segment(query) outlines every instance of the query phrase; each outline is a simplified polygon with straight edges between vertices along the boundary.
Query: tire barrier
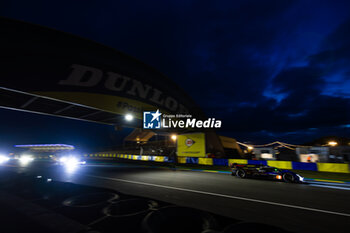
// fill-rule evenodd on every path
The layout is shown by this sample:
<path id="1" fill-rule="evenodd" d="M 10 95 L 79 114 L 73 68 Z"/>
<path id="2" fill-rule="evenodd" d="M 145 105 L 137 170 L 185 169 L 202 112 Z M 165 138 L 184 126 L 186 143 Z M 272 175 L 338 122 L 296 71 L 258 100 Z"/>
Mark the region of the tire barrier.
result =
<path id="1" fill-rule="evenodd" d="M 135 199 L 131 199 L 121 200 L 117 202 L 110 205 L 103 209 L 103 213 L 108 216 L 116 218 L 129 217 L 131 216 L 142 215 L 149 212 L 150 211 L 155 209 L 158 207 L 158 203 L 154 201 L 144 199 L 134 198 Z"/>
<path id="2" fill-rule="evenodd" d="M 89 193 L 72 197 L 68 198 L 69 199 L 64 200 L 62 204 L 65 206 L 74 207 L 91 207 L 101 205 L 105 205 L 106 203 L 110 203 L 114 202 L 119 199 L 119 195 L 115 194 L 116 193 L 105 192 L 102 192 L 98 193 Z"/>
<path id="3" fill-rule="evenodd" d="M 330 163 L 310 163 L 289 161 L 261 160 L 232 159 L 205 158 L 189 157 L 178 157 L 177 162 L 181 164 L 194 164 L 210 166 L 228 166 L 233 163 L 241 164 L 260 165 L 266 165 L 279 168 L 279 169 L 298 170 L 304 170 L 325 172 L 346 173 L 350 173 L 350 164 Z M 160 162 L 173 162 L 169 157 L 165 156 L 132 155 L 124 154 L 102 153 L 98 153 L 96 154 L 84 154 L 85 158 L 117 158 L 133 160 L 149 161 Z"/>
<path id="4" fill-rule="evenodd" d="M 211 214 L 198 210 L 190 208 L 184 207 L 172 206 L 161 208 L 150 213 L 145 217 L 142 223 L 143 230 L 148 233 L 162 233 L 166 232 L 171 233 L 200 233 L 206 230 L 213 229 L 217 228 L 217 224 L 215 218 Z"/>
<path id="5" fill-rule="evenodd" d="M 82 223 L 87 224 L 105 216 L 104 215 L 101 210 L 106 206 L 120 199 L 119 195 L 113 192 L 98 192 L 97 193 L 95 189 L 94 192 L 84 192 L 67 198 L 61 202 L 61 206 L 58 209 L 59 212 L 73 219 L 81 219 Z"/>
<path id="6" fill-rule="evenodd" d="M 107 206 L 103 208 L 102 212 L 106 217 L 100 221 L 90 226 L 102 231 L 107 228 L 111 229 L 116 228 L 118 232 L 124 233 L 131 232 L 141 232 L 141 223 L 147 214 L 158 208 L 158 203 L 152 200 L 140 198 L 132 198 L 128 199 L 122 200 Z"/>

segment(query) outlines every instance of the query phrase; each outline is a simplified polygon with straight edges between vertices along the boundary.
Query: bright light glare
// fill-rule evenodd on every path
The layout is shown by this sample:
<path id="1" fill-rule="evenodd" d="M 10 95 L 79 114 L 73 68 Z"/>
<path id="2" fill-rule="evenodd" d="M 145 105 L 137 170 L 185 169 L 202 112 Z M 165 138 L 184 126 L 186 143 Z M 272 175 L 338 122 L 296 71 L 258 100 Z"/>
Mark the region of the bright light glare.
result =
<path id="1" fill-rule="evenodd" d="M 63 164 L 68 170 L 75 170 L 76 167 L 80 164 L 82 164 L 82 162 L 80 162 L 77 158 L 73 157 L 64 157 L 62 158 L 66 158 L 62 160 L 64 161 L 60 160 Z"/>
<path id="2" fill-rule="evenodd" d="M 330 141 L 329 143 L 328 141 L 328 145 L 332 146 L 336 146 L 338 143 L 334 141 Z"/>
<path id="3" fill-rule="evenodd" d="M 132 121 L 134 117 L 132 117 L 134 116 L 130 114 L 126 114 L 125 117 L 126 120 L 128 121 Z"/>
<path id="4" fill-rule="evenodd" d="M 65 163 L 66 165 L 70 166 L 79 164 L 79 163 L 78 159 L 77 159 L 73 157 L 69 158 L 68 158 Z"/>
<path id="5" fill-rule="evenodd" d="M 71 166 L 69 167 L 75 166 L 80 164 L 84 164 L 87 162 L 83 161 L 80 161 L 77 157 L 71 156 L 68 157 L 66 156 L 62 157 L 59 160 L 60 163 L 66 166 Z"/>
<path id="6" fill-rule="evenodd" d="M 247 146 L 248 150 L 253 150 L 255 148 L 252 146 L 248 146 L 248 148 Z"/>
<path id="7" fill-rule="evenodd" d="M 171 135 L 171 139 L 175 141 L 177 140 L 177 135 Z"/>
<path id="8" fill-rule="evenodd" d="M 9 157 L 2 155 L 0 155 L 0 164 L 7 162 L 9 159 Z"/>
<path id="9" fill-rule="evenodd" d="M 299 178 L 299 180 L 303 182 L 304 181 L 304 177 L 301 176 L 297 174 L 297 175 Z"/>
<path id="10" fill-rule="evenodd" d="M 65 161 L 64 163 L 63 161 L 63 164 L 67 173 L 74 173 L 77 169 L 80 163 L 78 159 L 74 157 L 67 157 Z"/>
<path id="11" fill-rule="evenodd" d="M 33 161 L 34 159 L 32 156 L 28 155 L 22 155 L 19 159 L 20 163 L 24 165 L 25 165 Z"/>

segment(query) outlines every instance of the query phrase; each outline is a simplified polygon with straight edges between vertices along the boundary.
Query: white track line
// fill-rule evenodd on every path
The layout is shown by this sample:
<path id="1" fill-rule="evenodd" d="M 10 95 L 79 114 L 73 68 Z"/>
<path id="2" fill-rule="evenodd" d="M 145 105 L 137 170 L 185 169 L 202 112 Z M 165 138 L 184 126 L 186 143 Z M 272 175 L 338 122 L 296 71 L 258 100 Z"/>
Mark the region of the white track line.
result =
<path id="1" fill-rule="evenodd" d="M 300 206 L 286 204 L 280 203 L 261 200 L 255 199 L 236 196 L 232 196 L 223 194 L 209 192 L 203 191 L 194 190 L 169 186 L 154 184 L 142 182 L 127 180 L 115 178 L 100 176 L 90 175 L 86 176 L 102 179 L 110 180 L 128 183 L 136 184 L 141 185 L 150 186 L 175 190 L 189 192 L 200 194 L 208 195 L 226 198 L 241 200 L 260 203 L 286 207 L 290 208 L 299 209 L 317 212 L 330 214 L 343 216 L 348 217 L 350 217 L 350 214 L 346 213 L 337 212 L 318 209 Z"/>
<path id="2" fill-rule="evenodd" d="M 325 188 L 337 189 L 342 190 L 348 190 L 349 192 L 350 188 L 350 187 L 334 186 L 330 185 L 318 184 L 310 184 L 310 186 Z"/>

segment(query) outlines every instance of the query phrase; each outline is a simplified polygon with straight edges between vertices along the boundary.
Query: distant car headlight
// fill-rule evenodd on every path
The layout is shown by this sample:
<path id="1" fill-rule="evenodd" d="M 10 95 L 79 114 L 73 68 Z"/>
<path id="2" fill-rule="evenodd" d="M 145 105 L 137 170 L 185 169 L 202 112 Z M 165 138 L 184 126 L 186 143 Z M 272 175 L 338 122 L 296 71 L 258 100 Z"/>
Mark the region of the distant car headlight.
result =
<path id="1" fill-rule="evenodd" d="M 75 157 L 61 157 L 59 160 L 63 165 L 68 166 L 74 166 L 79 164 L 79 160 Z"/>
<path id="2" fill-rule="evenodd" d="M 30 155 L 22 155 L 19 159 L 20 163 L 25 164 L 27 164 L 33 161 L 35 159 Z"/>
<path id="3" fill-rule="evenodd" d="M 61 157 L 59 160 L 59 162 L 64 163 L 66 162 L 68 158 L 66 157 Z"/>
<path id="4" fill-rule="evenodd" d="M 64 156 L 59 159 L 59 163 L 64 166 L 70 168 L 75 167 L 81 164 L 85 164 L 87 162 L 83 161 L 82 161 L 78 158 L 74 156 Z"/>
<path id="5" fill-rule="evenodd" d="M 78 164 L 79 164 L 79 162 L 77 158 L 73 157 L 69 158 L 65 161 L 65 163 L 68 167 L 69 166 L 74 166 Z"/>
<path id="6" fill-rule="evenodd" d="M 9 161 L 10 158 L 4 155 L 0 155 L 0 164 L 2 164 L 8 161 Z"/>

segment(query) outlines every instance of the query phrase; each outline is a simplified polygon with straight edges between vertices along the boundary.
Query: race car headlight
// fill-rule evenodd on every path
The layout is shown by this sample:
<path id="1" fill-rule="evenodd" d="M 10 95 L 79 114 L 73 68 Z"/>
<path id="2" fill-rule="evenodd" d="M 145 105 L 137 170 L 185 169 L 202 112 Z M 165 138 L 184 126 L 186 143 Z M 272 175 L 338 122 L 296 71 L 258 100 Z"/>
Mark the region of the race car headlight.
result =
<path id="1" fill-rule="evenodd" d="M 79 164 L 79 160 L 77 158 L 73 157 L 63 157 L 58 160 L 66 166 L 70 166 L 69 167 L 78 165 Z"/>
<path id="2" fill-rule="evenodd" d="M 79 163 L 78 159 L 77 159 L 73 157 L 69 158 L 68 158 L 65 163 L 67 166 L 74 166 L 78 164 Z"/>
<path id="3" fill-rule="evenodd" d="M 4 155 L 0 155 L 0 164 L 4 163 L 8 161 L 9 161 L 10 158 Z"/>
<path id="4" fill-rule="evenodd" d="M 30 155 L 22 155 L 19 159 L 20 163 L 23 164 L 27 164 L 33 161 L 35 159 Z"/>
<path id="5" fill-rule="evenodd" d="M 300 176 L 301 175 L 296 174 L 299 179 L 299 181 L 304 181 L 304 177 Z"/>

